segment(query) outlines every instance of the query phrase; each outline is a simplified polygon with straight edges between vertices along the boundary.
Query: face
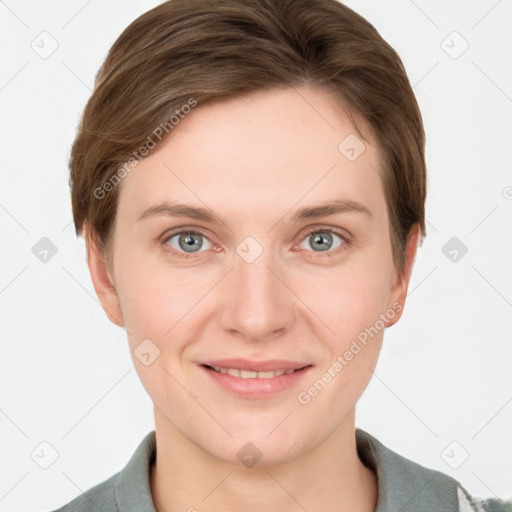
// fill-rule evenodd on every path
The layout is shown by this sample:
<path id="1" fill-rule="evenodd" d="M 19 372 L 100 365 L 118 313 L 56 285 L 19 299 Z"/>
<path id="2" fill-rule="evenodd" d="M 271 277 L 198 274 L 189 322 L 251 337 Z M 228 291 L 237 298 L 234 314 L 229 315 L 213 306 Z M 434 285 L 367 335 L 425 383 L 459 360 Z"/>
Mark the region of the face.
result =
<path id="1" fill-rule="evenodd" d="M 319 89 L 303 88 L 266 92 L 212 105 L 197 106 L 174 130 L 170 137 L 141 162 L 122 180 L 113 245 L 113 272 L 108 274 L 116 290 L 109 288 L 91 247 L 90 266 L 94 283 L 106 312 L 121 320 L 127 331 L 134 365 L 155 406 L 156 427 L 178 433 L 212 456 L 227 462 L 240 463 L 238 452 L 249 441 L 261 452 L 261 463 L 285 463 L 320 446 L 337 430 L 347 424 L 377 362 L 385 327 L 399 320 L 407 286 L 408 272 L 398 273 L 393 265 L 387 210 L 380 174 L 379 151 L 370 140 L 355 139 L 357 132 L 345 110 L 326 92 Z M 207 368 L 206 363 L 217 367 L 277 373 L 225 373 Z M 408 262 L 412 261 L 417 239 L 409 245 Z M 280 375 L 282 369 L 295 371 Z"/>

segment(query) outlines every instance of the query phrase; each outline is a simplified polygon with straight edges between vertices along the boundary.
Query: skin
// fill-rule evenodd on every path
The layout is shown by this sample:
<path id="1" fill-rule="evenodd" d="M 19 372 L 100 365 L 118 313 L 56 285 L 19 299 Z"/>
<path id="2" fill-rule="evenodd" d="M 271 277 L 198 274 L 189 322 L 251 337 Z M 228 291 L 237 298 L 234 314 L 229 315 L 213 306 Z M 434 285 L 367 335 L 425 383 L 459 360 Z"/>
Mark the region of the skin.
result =
<path id="1" fill-rule="evenodd" d="M 378 147 L 366 136 L 364 152 L 352 163 L 337 148 L 346 135 L 357 133 L 345 109 L 324 90 L 304 86 L 299 89 L 274 90 L 196 108 L 177 126 L 168 138 L 125 177 L 121 185 L 113 246 L 113 268 L 107 268 L 93 236 L 87 228 L 88 263 L 95 289 L 110 320 L 126 328 L 135 368 L 153 403 L 158 457 L 150 478 L 153 497 L 158 512 L 188 510 L 215 511 L 374 511 L 377 503 L 377 477 L 358 459 L 355 441 L 355 406 L 371 378 L 381 348 L 384 328 L 306 405 L 299 403 L 297 395 L 312 385 L 350 346 L 352 340 L 396 304 L 404 305 L 419 234 L 417 225 L 409 233 L 404 270 L 398 272 L 393 262 Z M 257 400 L 237 397 L 215 385 L 198 365 L 202 360 L 224 358 L 305 360 L 315 367 L 296 387 L 271 398 Z M 161 215 L 137 221 L 138 213 L 166 199 L 208 208 L 222 218 L 223 224 Z M 351 211 L 290 224 L 295 210 L 341 197 L 365 205 L 372 215 Z M 199 252 L 184 252 L 171 228 L 194 229 L 205 235 Z M 252 264 L 245 261 L 235 250 L 248 235 L 253 237 L 264 251 Z M 160 355 L 147 367 L 132 352 L 147 337 L 160 349 Z M 249 468 L 240 463 L 236 453 L 249 441 L 262 453 L 259 463 Z M 308 230 L 339 229 L 344 239 L 333 233 L 326 252 L 318 249 Z M 401 311 L 385 324 L 389 326 L 399 320 Z M 174 255 L 171 248 L 192 258 L 184 259 Z"/>

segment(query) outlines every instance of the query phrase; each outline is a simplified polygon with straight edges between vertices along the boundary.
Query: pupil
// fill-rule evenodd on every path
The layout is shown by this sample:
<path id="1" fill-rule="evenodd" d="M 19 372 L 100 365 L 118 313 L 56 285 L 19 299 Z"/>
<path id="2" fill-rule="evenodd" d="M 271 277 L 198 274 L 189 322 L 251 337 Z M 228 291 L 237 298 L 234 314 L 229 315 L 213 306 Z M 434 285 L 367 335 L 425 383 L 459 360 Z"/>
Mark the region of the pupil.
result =
<path id="1" fill-rule="evenodd" d="M 185 250 L 187 250 L 191 248 L 197 247 L 199 248 L 201 244 L 196 235 L 192 233 L 187 233 L 189 234 L 183 235 L 181 236 L 179 240 L 180 247 Z"/>
<path id="2" fill-rule="evenodd" d="M 313 244 L 317 244 L 316 248 L 317 248 L 322 251 L 328 250 L 329 247 L 324 244 L 325 245 L 321 245 L 323 240 L 324 241 L 328 243 L 331 241 L 331 235 L 327 233 L 323 234 L 319 234 L 315 235 Z"/>

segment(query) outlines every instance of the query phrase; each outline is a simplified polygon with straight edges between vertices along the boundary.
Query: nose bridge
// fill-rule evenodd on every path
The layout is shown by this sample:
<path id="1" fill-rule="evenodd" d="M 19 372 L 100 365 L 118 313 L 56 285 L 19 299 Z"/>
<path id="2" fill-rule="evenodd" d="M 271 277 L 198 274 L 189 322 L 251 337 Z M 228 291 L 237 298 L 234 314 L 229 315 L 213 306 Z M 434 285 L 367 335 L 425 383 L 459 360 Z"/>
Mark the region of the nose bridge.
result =
<path id="1" fill-rule="evenodd" d="M 279 274 L 273 252 L 271 247 L 257 240 L 253 237 L 248 237 L 239 244 L 233 257 L 233 268 L 229 275 L 229 281 L 226 285 L 225 290 L 224 310 L 222 316 L 223 327 L 227 330 L 237 331 L 248 339 L 257 340 L 273 335 L 278 331 L 288 327 L 291 317 L 292 305 L 290 292 L 276 274 Z"/>

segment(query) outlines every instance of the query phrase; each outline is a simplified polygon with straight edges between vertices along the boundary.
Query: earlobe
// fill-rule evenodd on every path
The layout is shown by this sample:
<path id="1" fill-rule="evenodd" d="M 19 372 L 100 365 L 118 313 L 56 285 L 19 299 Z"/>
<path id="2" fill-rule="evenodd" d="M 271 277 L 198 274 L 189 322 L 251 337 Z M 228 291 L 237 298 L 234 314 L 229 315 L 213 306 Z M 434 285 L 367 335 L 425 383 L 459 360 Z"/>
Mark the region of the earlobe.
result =
<path id="1" fill-rule="evenodd" d="M 110 320 L 116 325 L 124 328 L 124 323 L 118 295 L 112 278 L 95 234 L 91 230 L 87 222 L 84 227 L 84 236 L 86 244 L 87 256 L 87 262 L 94 287 L 99 300 L 105 312 Z"/>
<path id="2" fill-rule="evenodd" d="M 411 229 L 408 235 L 405 253 L 404 265 L 402 271 L 396 271 L 395 280 L 390 295 L 388 306 L 396 310 L 397 314 L 386 324 L 387 328 L 393 325 L 401 318 L 407 295 L 408 288 L 419 241 L 420 233 L 420 226 L 416 223 Z"/>

